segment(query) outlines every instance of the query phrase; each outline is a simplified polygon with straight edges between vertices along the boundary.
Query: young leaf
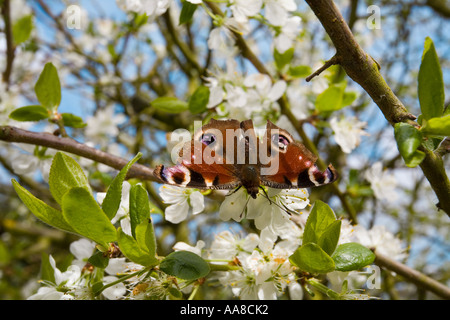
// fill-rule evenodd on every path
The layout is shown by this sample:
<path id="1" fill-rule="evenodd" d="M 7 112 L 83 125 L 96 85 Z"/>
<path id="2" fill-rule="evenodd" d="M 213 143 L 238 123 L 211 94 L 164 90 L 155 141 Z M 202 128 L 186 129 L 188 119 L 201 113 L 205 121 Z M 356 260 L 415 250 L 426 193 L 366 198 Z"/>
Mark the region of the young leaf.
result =
<path id="1" fill-rule="evenodd" d="M 70 113 L 61 113 L 64 125 L 65 126 L 75 128 L 84 128 L 87 124 L 83 122 L 82 118 L 79 117 Z"/>
<path id="2" fill-rule="evenodd" d="M 109 219 L 114 218 L 120 205 L 122 194 L 122 186 L 125 179 L 128 171 L 133 164 L 138 160 L 139 160 L 143 153 L 138 153 L 132 160 L 128 162 L 125 166 L 114 179 L 108 189 L 105 197 L 102 204 L 102 208 L 106 214 Z"/>
<path id="3" fill-rule="evenodd" d="M 62 199 L 62 211 L 65 219 L 77 233 L 99 244 L 105 248 L 108 248 L 108 243 L 116 241 L 116 230 L 89 191 L 81 187 L 75 187 L 65 193 Z"/>
<path id="4" fill-rule="evenodd" d="M 17 20 L 13 25 L 12 29 L 13 41 L 15 46 L 27 41 L 29 38 L 31 34 L 33 27 L 33 19 L 32 15 L 25 15 Z"/>
<path id="5" fill-rule="evenodd" d="M 362 245 L 358 243 L 344 243 L 346 244 L 339 245 L 333 255 L 332 255 L 337 271 L 349 271 L 361 269 L 363 267 L 370 264 L 374 261 L 375 257 L 374 253 L 370 250 Z"/>
<path id="6" fill-rule="evenodd" d="M 150 219 L 147 220 L 138 225 L 135 230 L 136 236 L 136 241 L 140 249 L 147 253 L 150 256 L 156 258 L 156 240 L 153 225 Z"/>
<path id="7" fill-rule="evenodd" d="M 27 190 L 20 185 L 17 181 L 13 179 L 12 183 L 15 190 L 21 200 L 34 215 L 45 223 L 56 228 L 66 231 L 70 232 L 75 233 L 75 231 L 64 218 L 61 212 L 51 207 L 39 199 L 35 197 Z"/>
<path id="8" fill-rule="evenodd" d="M 185 102 L 178 99 L 174 97 L 159 97 L 152 101 L 151 104 L 155 109 L 165 112 L 172 113 L 179 113 L 188 110 L 188 103 Z"/>
<path id="9" fill-rule="evenodd" d="M 195 114 L 203 112 L 206 110 L 207 106 L 209 100 L 210 92 L 209 88 L 205 86 L 201 86 L 196 89 L 196 90 L 191 97 L 189 101 L 189 109 L 191 113 Z"/>
<path id="10" fill-rule="evenodd" d="M 141 223 L 150 219 L 150 204 L 147 192 L 142 185 L 138 184 L 130 187 L 129 201 L 130 220 L 132 235 L 136 239 L 135 228 Z"/>
<path id="11" fill-rule="evenodd" d="M 289 261 L 303 271 L 311 273 L 326 273 L 334 271 L 335 267 L 333 259 L 315 243 L 308 243 L 301 246 L 289 257 Z"/>
<path id="12" fill-rule="evenodd" d="M 329 255 L 332 255 L 334 251 L 335 250 L 339 239 L 340 233 L 341 224 L 341 220 L 336 220 L 328 226 L 324 231 L 318 240 L 317 244 Z"/>
<path id="13" fill-rule="evenodd" d="M 123 232 L 121 228 L 118 228 L 117 233 L 117 241 L 120 249 L 123 254 L 129 259 L 134 262 L 144 266 L 150 266 L 158 264 L 158 259 L 153 255 L 151 255 L 147 252 L 141 249 L 137 242 L 133 237 L 128 235 Z"/>
<path id="14" fill-rule="evenodd" d="M 61 89 L 60 82 L 57 71 L 53 64 L 49 62 L 45 66 L 41 73 L 39 78 L 35 85 L 35 91 L 37 98 L 41 105 L 49 110 L 53 111 L 57 109 L 60 104 L 61 100 Z"/>
<path id="15" fill-rule="evenodd" d="M 321 237 L 323 233 L 332 223 L 336 221 L 335 215 L 331 208 L 325 203 L 319 200 L 316 200 L 315 203 L 307 220 L 303 236 L 303 244 L 310 242 L 314 243 L 318 243 L 319 238 Z"/>
<path id="16" fill-rule="evenodd" d="M 345 106 L 343 103 L 346 84 L 345 82 L 340 82 L 342 83 L 334 84 L 330 85 L 327 89 L 317 96 L 315 104 L 316 110 L 319 112 L 330 112 L 338 110 Z"/>
<path id="17" fill-rule="evenodd" d="M 425 157 L 425 153 L 416 149 L 421 145 L 422 141 L 422 135 L 420 131 L 415 128 L 411 125 L 406 123 L 396 123 L 394 127 L 394 133 L 397 144 L 399 151 L 405 162 L 408 167 L 415 167 L 420 164 Z"/>
<path id="18" fill-rule="evenodd" d="M 88 262 L 94 266 L 95 267 L 104 269 L 108 266 L 109 262 L 109 258 L 102 252 L 100 251 L 96 251 L 90 258 L 89 256 Z"/>
<path id="19" fill-rule="evenodd" d="M 81 187 L 85 189 L 89 192 L 91 192 L 89 182 L 81 166 L 73 159 L 69 156 L 61 152 L 57 152 L 52 162 L 49 175 L 49 189 L 54 199 L 60 204 L 65 193 L 74 187 Z"/>
<path id="20" fill-rule="evenodd" d="M 286 65 L 290 63 L 293 57 L 294 53 L 294 48 L 290 48 L 283 53 L 279 53 L 277 49 L 274 49 L 274 50 L 273 54 L 276 66 L 278 70 L 282 70 Z"/>
<path id="21" fill-rule="evenodd" d="M 197 5 L 189 2 L 190 1 L 184 1 L 182 7 L 179 19 L 179 25 L 186 23 L 192 20 L 192 18 L 197 8 Z"/>
<path id="22" fill-rule="evenodd" d="M 438 57 L 432 40 L 428 37 L 426 37 L 424 45 L 424 49 L 418 77 L 418 93 L 421 111 L 424 118 L 428 120 L 432 118 L 439 117 L 444 113 L 444 102 L 445 98 L 443 76 Z"/>
<path id="23" fill-rule="evenodd" d="M 291 66 L 288 71 L 288 74 L 292 77 L 297 78 L 301 78 L 306 77 L 312 73 L 311 67 L 306 65 L 299 65 L 297 66 Z"/>
<path id="24" fill-rule="evenodd" d="M 55 283 L 55 271 L 50 263 L 50 258 L 48 254 L 42 252 L 41 259 L 40 276 L 40 280 L 43 280 L 48 281 L 52 283 Z"/>
<path id="25" fill-rule="evenodd" d="M 450 114 L 437 118 L 432 118 L 427 120 L 423 119 L 423 125 L 421 129 L 420 130 L 424 135 L 429 136 L 450 136 Z"/>
<path id="26" fill-rule="evenodd" d="M 13 111 L 9 116 L 9 118 L 10 118 L 17 121 L 39 121 L 44 119 L 48 119 L 50 115 L 49 114 L 48 110 L 44 107 L 39 105 L 31 105 L 29 106 L 21 107 Z"/>
<path id="27" fill-rule="evenodd" d="M 206 261 L 194 253 L 187 251 L 177 251 L 169 254 L 165 259 L 161 261 L 160 265 L 160 269 L 166 273 L 170 275 L 175 276 L 182 279 L 189 280 L 193 280 L 204 277 L 210 272 L 210 268 Z"/>

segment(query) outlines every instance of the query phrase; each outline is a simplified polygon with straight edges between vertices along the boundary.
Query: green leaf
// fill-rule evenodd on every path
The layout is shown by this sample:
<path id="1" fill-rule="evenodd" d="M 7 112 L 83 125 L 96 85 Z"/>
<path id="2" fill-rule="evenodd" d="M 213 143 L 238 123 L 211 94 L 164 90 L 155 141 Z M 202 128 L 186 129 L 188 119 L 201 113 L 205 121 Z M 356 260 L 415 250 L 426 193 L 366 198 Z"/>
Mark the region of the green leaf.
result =
<path id="1" fill-rule="evenodd" d="M 54 269 L 50 263 L 50 258 L 48 254 L 42 252 L 41 259 L 40 276 L 40 280 L 48 281 L 52 283 L 55 283 Z"/>
<path id="2" fill-rule="evenodd" d="M 344 92 L 343 96 L 342 105 L 344 107 L 350 105 L 356 100 L 357 96 L 358 96 L 356 92 L 352 91 L 348 91 L 350 92 Z"/>
<path id="3" fill-rule="evenodd" d="M 39 78 L 35 85 L 35 90 L 37 98 L 41 105 L 49 110 L 53 111 L 57 109 L 60 104 L 61 100 L 61 89 L 60 82 L 57 71 L 53 64 L 49 62 L 45 66 L 41 73 Z"/>
<path id="4" fill-rule="evenodd" d="M 422 136 L 421 132 L 411 125 L 406 123 L 396 123 L 394 127 L 394 133 L 397 144 L 399 151 L 405 162 L 408 167 L 415 167 L 421 163 L 425 157 L 425 153 L 416 149 L 421 145 L 422 141 Z"/>
<path id="5" fill-rule="evenodd" d="M 336 270 L 341 271 L 347 271 L 358 270 L 374 262 L 375 256 L 373 252 L 359 243 L 344 243 L 346 244 L 339 245 L 336 250 L 332 256 L 336 267 Z"/>
<path id="6" fill-rule="evenodd" d="M 423 119 L 423 125 L 421 129 L 420 130 L 424 135 L 429 136 L 450 136 L 450 114 L 437 118 L 432 118 L 427 120 Z"/>
<path id="7" fill-rule="evenodd" d="M 35 197 L 27 190 L 21 186 L 18 182 L 13 179 L 12 183 L 15 190 L 21 200 L 34 215 L 45 223 L 56 228 L 66 231 L 75 233 L 75 231 L 64 218 L 61 212 L 51 207 L 39 199 Z"/>
<path id="8" fill-rule="evenodd" d="M 152 266 L 158 264 L 159 260 L 153 255 L 151 255 L 140 247 L 137 242 L 133 237 L 128 235 L 123 232 L 121 228 L 118 228 L 117 233 L 117 241 L 120 249 L 123 254 L 129 259 L 134 262 L 144 266 Z"/>
<path id="9" fill-rule="evenodd" d="M 200 257 L 194 253 L 187 251 L 177 251 L 169 254 L 160 264 L 160 269 L 166 273 L 170 275 L 175 276 L 182 279 L 189 280 L 193 280 L 204 277 L 210 272 L 210 268 L 207 262 Z"/>
<path id="10" fill-rule="evenodd" d="M 85 189 L 89 192 L 91 192 L 89 182 L 81 166 L 73 159 L 69 156 L 61 152 L 57 152 L 53 159 L 49 175 L 49 189 L 54 199 L 61 205 L 64 194 L 74 187 L 81 187 Z"/>
<path id="11" fill-rule="evenodd" d="M 277 68 L 277 69 L 281 71 L 286 65 L 290 63 L 293 57 L 294 53 L 294 48 L 290 48 L 283 53 L 279 53 L 277 49 L 274 49 L 273 56 L 274 56 L 275 64 Z"/>
<path id="12" fill-rule="evenodd" d="M 108 266 L 109 262 L 109 258 L 102 252 L 100 251 L 96 251 L 90 258 L 89 256 L 88 262 L 94 266 L 95 267 L 99 268 L 104 269 Z"/>
<path id="13" fill-rule="evenodd" d="M 195 4 L 191 3 L 188 1 L 184 1 L 182 7 L 179 19 L 179 25 L 183 24 L 192 20 L 192 18 L 198 6 Z"/>
<path id="14" fill-rule="evenodd" d="M 328 226 L 324 231 L 318 240 L 317 244 L 329 255 L 332 255 L 334 251 L 335 250 L 339 239 L 340 233 L 341 224 L 341 220 L 336 220 Z"/>
<path id="15" fill-rule="evenodd" d="M 303 244 L 310 242 L 314 243 L 318 243 L 318 241 L 322 235 L 329 226 L 336 221 L 335 215 L 332 209 L 325 203 L 319 200 L 316 200 L 309 216 L 306 223 L 304 232 L 303 237 Z"/>
<path id="16" fill-rule="evenodd" d="M 185 102 L 178 99 L 174 97 L 159 97 L 152 101 L 151 104 L 155 109 L 165 112 L 172 113 L 179 113 L 188 110 L 188 103 Z"/>
<path id="17" fill-rule="evenodd" d="M 112 225 L 110 220 L 102 210 L 89 191 L 84 188 L 76 187 L 65 193 L 62 199 L 62 211 L 65 219 L 77 233 L 99 244 L 105 248 L 108 248 L 108 243 L 115 241 L 117 237 L 115 227 Z"/>
<path id="18" fill-rule="evenodd" d="M 444 110 L 444 102 L 445 98 L 443 76 L 438 57 L 432 40 L 428 37 L 426 37 L 424 45 L 424 49 L 418 77 L 418 93 L 421 111 L 424 119 L 429 119 L 442 116 Z"/>
<path id="19" fill-rule="evenodd" d="M 136 241 L 140 249 L 147 253 L 150 256 L 156 258 L 156 240 L 154 232 L 153 223 L 152 225 L 151 219 L 148 219 L 137 226 L 136 225 L 135 231 L 136 237 Z"/>
<path id="20" fill-rule="evenodd" d="M 74 115 L 70 113 L 62 113 L 62 118 L 64 125 L 65 126 L 75 128 L 83 128 L 87 126 L 87 124 L 83 122 L 83 120 L 81 117 Z"/>
<path id="21" fill-rule="evenodd" d="M 297 66 L 291 66 L 288 71 L 288 73 L 291 77 L 298 78 L 302 78 L 306 77 L 312 73 L 311 67 L 306 65 L 299 65 Z"/>
<path id="22" fill-rule="evenodd" d="M 143 186 L 138 184 L 131 186 L 130 190 L 129 199 L 130 221 L 131 225 L 131 229 L 133 237 L 136 238 L 135 231 L 136 226 L 149 219 L 150 219 L 150 204 L 147 192 Z"/>
<path id="23" fill-rule="evenodd" d="M 40 105 L 31 105 L 29 106 L 21 107 L 13 111 L 9 116 L 9 118 L 10 118 L 17 121 L 39 121 L 44 119 L 48 119 L 50 115 L 49 114 L 48 110 L 44 107 Z"/>
<path id="24" fill-rule="evenodd" d="M 345 81 L 340 83 L 330 85 L 327 89 L 317 96 L 315 104 L 316 110 L 319 112 L 330 112 L 338 110 L 346 106 L 343 104 L 344 98 L 344 94 L 346 85 Z"/>
<path id="25" fill-rule="evenodd" d="M 335 265 L 333 259 L 315 243 L 308 243 L 298 248 L 289 258 L 290 262 L 297 267 L 303 271 L 311 273 L 326 273 L 334 271 Z"/>
<path id="26" fill-rule="evenodd" d="M 129 161 L 114 179 L 108 189 L 105 197 L 102 204 L 102 208 L 106 214 L 109 219 L 114 218 L 119 208 L 122 196 L 122 186 L 125 179 L 128 171 L 135 162 L 141 158 L 142 153 L 138 153 L 133 159 Z"/>
<path id="27" fill-rule="evenodd" d="M 12 31 L 14 45 L 16 46 L 28 40 L 31 34 L 33 28 L 33 24 L 32 15 L 27 15 L 20 18 L 13 24 Z"/>
<path id="28" fill-rule="evenodd" d="M 203 112 L 207 109 L 207 105 L 209 101 L 210 91 L 208 87 L 204 86 L 199 86 L 196 90 L 191 97 L 188 104 L 190 112 L 194 114 L 197 114 Z"/>

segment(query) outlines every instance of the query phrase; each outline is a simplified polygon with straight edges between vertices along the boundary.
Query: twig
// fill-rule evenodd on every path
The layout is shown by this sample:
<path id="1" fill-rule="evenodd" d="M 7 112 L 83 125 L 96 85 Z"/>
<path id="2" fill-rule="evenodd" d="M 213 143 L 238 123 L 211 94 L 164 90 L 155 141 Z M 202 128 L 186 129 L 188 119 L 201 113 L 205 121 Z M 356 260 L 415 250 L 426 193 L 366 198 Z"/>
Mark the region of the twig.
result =
<path id="1" fill-rule="evenodd" d="M 2 12 L 4 23 L 4 29 L 6 41 L 6 65 L 5 69 L 3 73 L 3 80 L 6 84 L 7 88 L 9 87 L 9 81 L 12 70 L 13 63 L 15 56 L 15 48 L 13 40 L 11 20 L 10 11 L 10 0 L 4 0 L 2 4 Z"/>
<path id="2" fill-rule="evenodd" d="M 93 148 L 78 142 L 70 138 L 61 138 L 48 133 L 37 133 L 9 126 L 0 126 L 0 140 L 8 142 L 16 142 L 37 145 L 47 147 L 81 156 L 106 165 L 118 170 L 121 170 L 128 162 L 127 160 Z M 135 164 L 129 169 L 127 177 L 130 178 L 139 178 L 145 180 L 159 181 L 154 175 L 152 169 L 140 164 Z"/>
<path id="3" fill-rule="evenodd" d="M 375 263 L 380 266 L 395 272 L 400 275 L 404 277 L 418 286 L 432 292 L 438 296 L 445 299 L 450 299 L 450 288 L 418 271 L 378 253 L 375 252 L 376 256 Z"/>
<path id="4" fill-rule="evenodd" d="M 333 65 L 337 64 L 339 63 L 339 59 L 337 55 L 334 55 L 331 59 L 325 62 L 323 66 L 318 69 L 313 73 L 304 79 L 308 82 L 309 82 L 315 77 L 319 75 L 324 71 Z"/>

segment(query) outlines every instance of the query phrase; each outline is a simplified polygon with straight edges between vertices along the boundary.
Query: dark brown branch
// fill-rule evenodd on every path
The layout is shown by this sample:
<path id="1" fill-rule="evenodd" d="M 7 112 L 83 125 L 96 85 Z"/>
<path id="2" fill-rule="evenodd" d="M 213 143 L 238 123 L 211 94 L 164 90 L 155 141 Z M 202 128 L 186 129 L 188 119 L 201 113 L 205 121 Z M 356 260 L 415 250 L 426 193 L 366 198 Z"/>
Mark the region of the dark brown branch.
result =
<path id="1" fill-rule="evenodd" d="M 450 288 L 418 271 L 398 262 L 376 252 L 375 251 L 376 256 L 375 263 L 380 266 L 395 272 L 396 273 L 411 282 L 422 288 L 432 292 L 438 296 L 445 299 L 450 299 Z"/>
<path id="2" fill-rule="evenodd" d="M 128 162 L 128 160 L 115 156 L 80 143 L 70 138 L 61 138 L 48 133 L 41 133 L 33 132 L 9 126 L 0 126 L 0 140 L 8 142 L 13 142 L 30 144 L 42 146 L 70 153 L 104 164 L 120 171 Z M 152 169 L 140 164 L 135 164 L 130 168 L 127 178 L 139 178 L 145 180 L 159 181 L 154 175 Z"/>
<path id="3" fill-rule="evenodd" d="M 305 0 L 309 5 L 325 29 L 336 49 L 336 54 L 339 58 L 339 63 L 344 69 L 349 77 L 361 86 L 369 95 L 377 105 L 384 115 L 387 121 L 393 126 L 399 122 L 407 122 L 414 126 L 418 126 L 413 115 L 409 113 L 402 103 L 387 84 L 380 72 L 378 63 L 367 54 L 358 44 L 336 5 L 330 0 Z M 439 201 L 438 208 L 444 210 L 450 217 L 450 183 L 442 163 L 442 159 L 432 152 L 423 148 L 426 156 L 420 166 L 434 191 Z"/>
<path id="4" fill-rule="evenodd" d="M 3 0 L 1 11 L 2 13 L 5 26 L 4 27 L 6 42 L 6 64 L 5 69 L 3 73 L 3 80 L 6 84 L 7 88 L 9 87 L 9 81 L 12 70 L 14 58 L 15 58 L 15 49 L 12 31 L 12 27 L 10 13 L 10 0 Z"/>

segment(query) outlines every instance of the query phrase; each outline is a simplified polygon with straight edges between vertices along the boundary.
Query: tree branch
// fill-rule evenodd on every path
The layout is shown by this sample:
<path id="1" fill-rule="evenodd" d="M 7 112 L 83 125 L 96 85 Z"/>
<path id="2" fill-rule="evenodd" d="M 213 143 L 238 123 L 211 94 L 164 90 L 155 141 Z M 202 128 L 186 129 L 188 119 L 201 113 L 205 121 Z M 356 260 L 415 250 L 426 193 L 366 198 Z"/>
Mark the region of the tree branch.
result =
<path id="1" fill-rule="evenodd" d="M 450 299 L 450 288 L 418 271 L 378 253 L 375 252 L 376 256 L 375 263 L 380 266 L 395 272 L 418 286 L 432 292 L 438 296 L 445 299 Z"/>
<path id="2" fill-rule="evenodd" d="M 356 41 L 350 29 L 333 1 L 329 0 L 305 0 L 309 5 L 325 29 L 336 49 L 336 55 L 339 59 L 339 63 L 344 69 L 349 77 L 361 86 L 369 95 L 377 105 L 384 115 L 387 121 L 393 126 L 399 122 L 407 122 L 414 126 L 418 126 L 413 115 L 409 113 L 402 103 L 387 84 L 379 71 L 379 64 L 365 52 Z M 450 183 L 442 163 L 442 159 L 430 151 L 424 150 L 426 157 L 420 166 L 434 191 L 439 201 L 438 207 L 443 210 L 450 216 Z"/>
<path id="3" fill-rule="evenodd" d="M 81 156 L 106 165 L 118 170 L 121 170 L 128 162 L 128 160 L 115 156 L 80 143 L 70 138 L 61 138 L 48 133 L 37 133 L 9 126 L 0 126 L 0 141 L 23 143 L 37 145 L 47 147 Z M 152 169 L 140 164 L 134 164 L 130 169 L 126 178 L 139 178 L 145 180 L 159 181 L 154 175 Z"/>

